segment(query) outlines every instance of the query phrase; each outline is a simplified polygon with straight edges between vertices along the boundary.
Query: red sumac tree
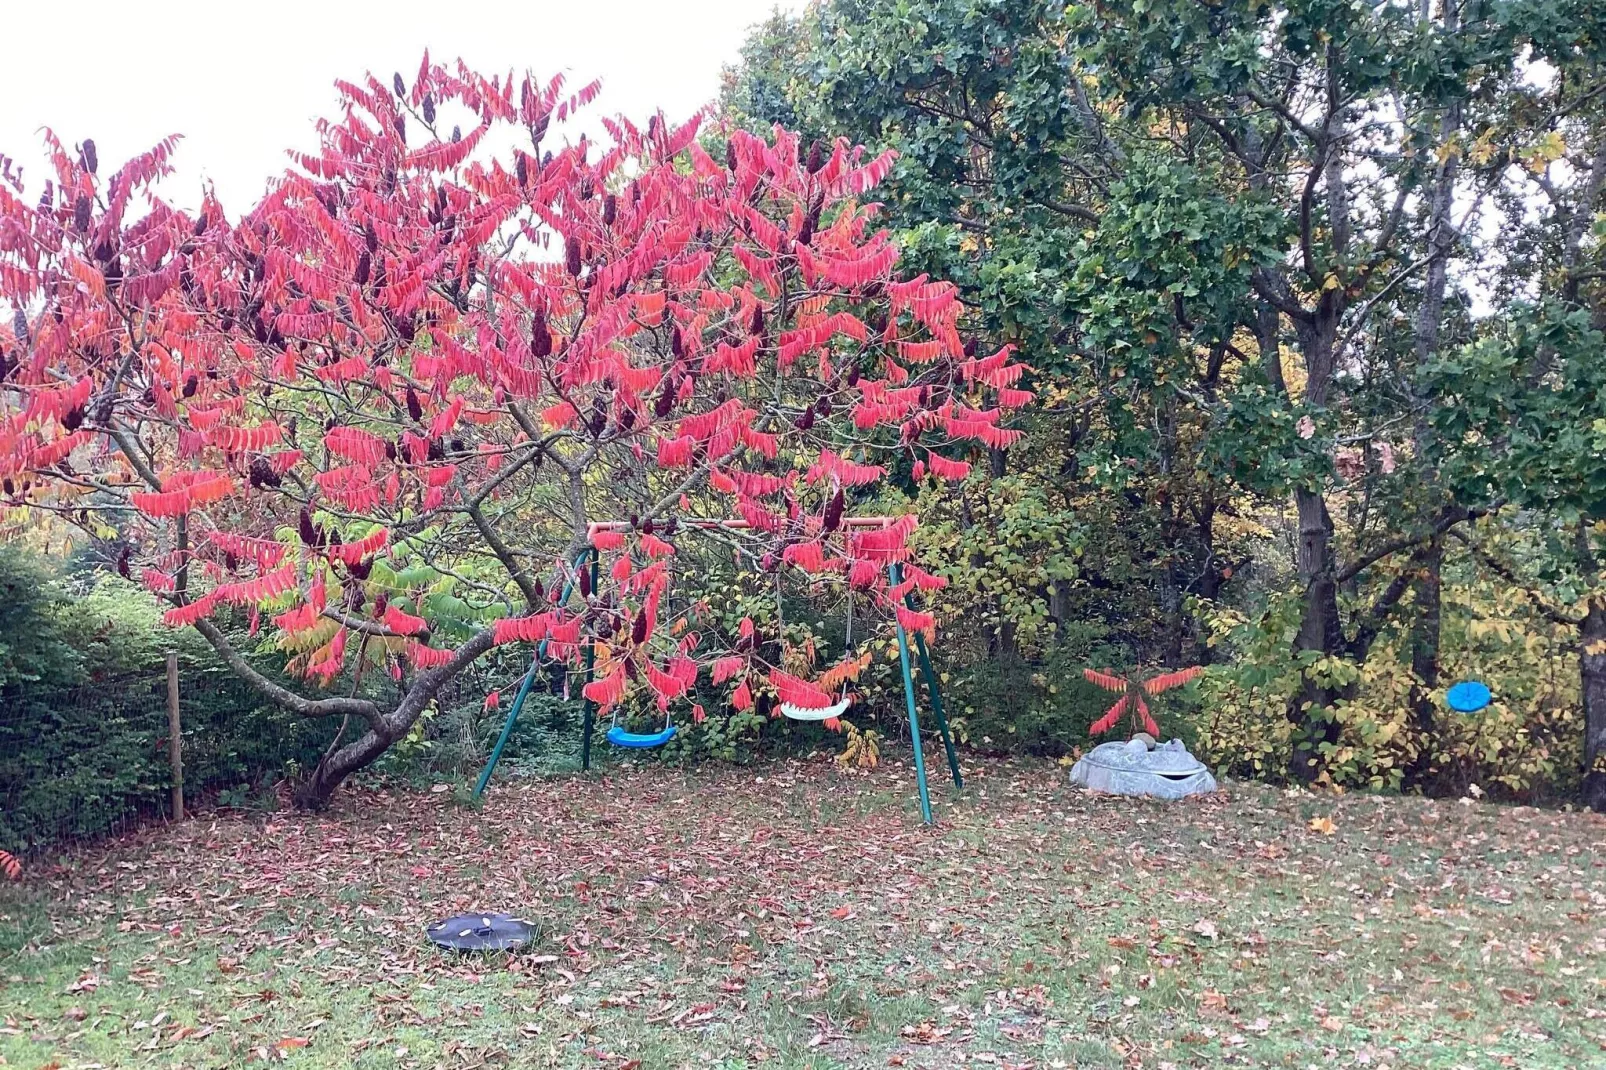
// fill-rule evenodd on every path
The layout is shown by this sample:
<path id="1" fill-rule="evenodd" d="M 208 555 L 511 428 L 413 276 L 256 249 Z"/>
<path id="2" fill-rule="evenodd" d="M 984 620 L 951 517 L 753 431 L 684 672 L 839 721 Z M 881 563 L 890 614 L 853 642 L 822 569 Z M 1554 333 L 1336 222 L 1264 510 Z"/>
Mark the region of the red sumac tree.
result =
<path id="1" fill-rule="evenodd" d="M 490 78 L 425 61 L 412 81 L 339 83 L 339 117 L 319 122 L 320 145 L 234 223 L 210 197 L 191 215 L 156 195 L 174 140 L 104 176 L 91 141 L 72 151 L 48 138 L 55 174 L 34 197 L 8 165 L 0 185 L 0 298 L 12 315 L 0 331 L 0 474 L 6 503 L 53 511 L 107 539 L 117 565 L 169 604 L 168 624 L 198 628 L 235 672 L 294 715 L 344 717 L 353 727 L 305 779 L 301 801 L 321 806 L 339 783 L 407 732 L 445 683 L 498 643 L 549 638 L 554 656 L 574 659 L 588 634 L 609 637 L 590 694 L 606 707 L 643 688 L 667 704 L 688 692 L 702 665 L 743 704 L 760 688 L 807 701 L 819 687 L 765 661 L 748 625 L 724 635 L 682 606 L 668 624 L 677 526 L 700 507 L 746 519 L 745 547 L 766 566 L 842 576 L 914 627 L 930 627 L 889 589 L 884 565 L 901 557 L 912 518 L 880 531 L 845 531 L 845 498 L 884 479 L 890 459 L 910 457 L 917 476 L 963 477 L 969 448 L 1013 441 L 1002 414 L 1028 400 L 1010 352 L 968 353 L 952 284 L 895 275 L 897 250 L 863 198 L 895 163 L 841 143 L 801 147 L 795 135 L 728 133 L 722 160 L 711 158 L 694 123 L 608 121 L 609 144 L 557 139 L 556 130 L 597 88 Z M 288 689 L 254 668 L 219 624 L 227 613 L 275 635 L 305 686 Z M 627 516 L 633 530 L 599 537 L 602 581 L 558 605 L 555 570 L 570 569 L 593 521 Z M 905 585 L 939 584 L 912 567 Z"/>

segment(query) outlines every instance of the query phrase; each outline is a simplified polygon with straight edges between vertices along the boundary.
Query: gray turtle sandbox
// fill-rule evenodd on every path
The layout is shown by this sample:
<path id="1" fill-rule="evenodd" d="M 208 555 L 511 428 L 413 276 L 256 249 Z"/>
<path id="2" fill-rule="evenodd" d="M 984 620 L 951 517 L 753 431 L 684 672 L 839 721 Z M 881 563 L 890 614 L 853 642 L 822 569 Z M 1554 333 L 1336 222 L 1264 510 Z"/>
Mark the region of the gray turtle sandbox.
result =
<path id="1" fill-rule="evenodd" d="M 1206 767 L 1190 754 L 1179 739 L 1150 748 L 1145 735 L 1123 743 L 1115 742 L 1100 745 L 1077 761 L 1070 772 L 1071 784 L 1111 794 L 1177 799 L 1196 794 L 1214 792 L 1217 788 L 1216 782 Z"/>

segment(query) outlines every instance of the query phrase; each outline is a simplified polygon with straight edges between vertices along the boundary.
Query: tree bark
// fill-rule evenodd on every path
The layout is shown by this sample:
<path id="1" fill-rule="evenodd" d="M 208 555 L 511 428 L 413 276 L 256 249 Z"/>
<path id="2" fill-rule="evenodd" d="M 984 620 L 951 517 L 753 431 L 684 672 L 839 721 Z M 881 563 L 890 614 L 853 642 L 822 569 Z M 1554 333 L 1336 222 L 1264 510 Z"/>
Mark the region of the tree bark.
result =
<path id="1" fill-rule="evenodd" d="M 1590 599 L 1587 613 L 1579 628 L 1581 689 L 1585 717 L 1584 772 L 1582 802 L 1593 810 L 1606 814 L 1606 599 L 1598 596 Z"/>
<path id="2" fill-rule="evenodd" d="M 1201 572 L 1197 585 L 1198 594 L 1204 600 L 1212 603 L 1218 600 L 1223 586 L 1231 569 L 1217 559 L 1214 534 L 1214 520 L 1219 504 L 1212 498 L 1207 498 L 1196 513 L 1197 529 L 1201 562 Z M 1196 617 L 1191 622 L 1193 654 L 1191 660 L 1193 664 L 1208 665 L 1213 662 L 1213 652 L 1208 640 L 1207 630 Z"/>
<path id="3" fill-rule="evenodd" d="M 1346 649 L 1339 606 L 1332 521 L 1322 494 L 1301 487 L 1294 493 L 1299 529 L 1296 550 L 1296 569 L 1304 584 L 1305 603 L 1297 644 L 1299 650 L 1334 655 Z M 1321 772 L 1320 744 L 1337 742 L 1339 725 L 1329 714 L 1338 694 L 1307 678 L 1290 715 L 1303 729 L 1309 748 L 1303 759 L 1296 759 L 1292 773 L 1301 779 L 1312 780 Z"/>
<path id="4" fill-rule="evenodd" d="M 1589 598 L 1586 612 L 1578 627 L 1581 696 L 1585 723 L 1584 727 L 1582 803 L 1595 811 L 1606 813 L 1606 595 L 1596 593 Z M 1580 536 L 1580 556 L 1593 566 L 1594 556 Z"/>
<path id="5" fill-rule="evenodd" d="M 1410 697 L 1412 723 L 1417 737 L 1417 750 L 1406 772 L 1410 781 L 1419 785 L 1429 774 L 1432 758 L 1431 745 L 1437 731 L 1437 710 L 1431 694 L 1439 682 L 1442 617 L 1442 575 L 1443 553 L 1442 537 L 1435 537 L 1423 551 L 1414 588 L 1416 612 L 1411 632 L 1411 662 L 1413 681 Z"/>
<path id="6" fill-rule="evenodd" d="M 1185 622 L 1183 618 L 1183 599 L 1177 576 L 1177 569 L 1173 558 L 1166 561 L 1159 570 L 1160 600 L 1164 621 L 1161 656 L 1162 665 L 1173 668 L 1181 666 L 1185 632 Z"/>
<path id="7" fill-rule="evenodd" d="M 1300 486 L 1294 493 L 1298 531 L 1295 564 L 1305 594 L 1301 628 L 1296 641 L 1298 650 L 1338 656 L 1347 650 L 1338 598 L 1339 590 L 1333 522 L 1322 491 Z M 1326 407 L 1335 367 L 1337 330 L 1344 303 L 1341 288 L 1323 289 L 1314 309 L 1303 317 L 1294 317 L 1294 330 L 1307 374 L 1304 400 L 1317 411 Z M 1323 770 L 1319 746 L 1336 742 L 1340 727 L 1330 713 L 1338 693 L 1307 678 L 1290 713 L 1308 747 L 1302 759 L 1296 758 L 1292 773 L 1301 779 L 1314 780 Z M 1329 191 L 1334 205 L 1348 205 L 1343 190 Z M 1329 173 L 1328 184 L 1342 182 L 1336 174 Z"/>
<path id="8" fill-rule="evenodd" d="M 1062 579 L 1051 580 L 1048 593 L 1049 617 L 1056 625 L 1055 638 L 1056 644 L 1063 644 L 1066 639 L 1066 630 L 1069 623 L 1071 585 L 1069 581 Z"/>
<path id="9" fill-rule="evenodd" d="M 294 797 L 297 806 L 317 811 L 327 808 L 335 791 L 349 776 L 373 762 L 408 732 L 443 686 L 493 646 L 493 632 L 486 628 L 457 648 L 451 661 L 419 675 L 395 708 L 370 721 L 367 731 L 355 740 L 327 754 L 295 789 Z"/>
<path id="10" fill-rule="evenodd" d="M 1431 692 L 1438 686 L 1442 615 L 1443 537 L 1434 537 L 1422 557 L 1419 576 L 1414 588 L 1415 613 L 1411 634 L 1413 684 L 1410 697 L 1412 721 L 1417 739 L 1417 751 L 1406 773 L 1409 780 L 1419 784 L 1428 775 L 1432 760 L 1431 746 L 1437 730 L 1437 713 Z M 1428 227 L 1430 260 L 1415 324 L 1414 355 L 1419 370 L 1435 357 L 1439 347 L 1450 256 L 1454 248 L 1452 209 L 1460 153 L 1447 153 L 1435 177 L 1429 209 Z M 1414 452 L 1418 463 L 1425 463 L 1434 451 L 1433 433 L 1425 415 L 1433 400 L 1414 389 L 1418 412 L 1413 428 Z M 1449 143 L 1459 130 L 1462 113 L 1459 100 L 1448 106 L 1440 122 L 1440 143 Z M 1424 490 L 1439 497 L 1438 473 L 1430 468 L 1423 471 Z M 1453 33 L 1457 25 L 1457 8 L 1453 2 L 1444 4 L 1445 27 Z"/>

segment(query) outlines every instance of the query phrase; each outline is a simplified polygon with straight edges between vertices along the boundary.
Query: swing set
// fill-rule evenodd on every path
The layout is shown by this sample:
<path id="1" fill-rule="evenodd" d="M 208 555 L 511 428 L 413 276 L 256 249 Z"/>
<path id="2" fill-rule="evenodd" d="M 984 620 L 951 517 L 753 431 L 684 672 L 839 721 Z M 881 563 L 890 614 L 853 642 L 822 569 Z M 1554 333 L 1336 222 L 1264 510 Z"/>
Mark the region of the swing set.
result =
<path id="1" fill-rule="evenodd" d="M 914 682 L 909 634 L 894 614 L 904 695 L 909 724 L 922 819 L 927 825 L 933 822 Z M 497 741 L 474 787 L 474 798 L 482 797 L 510 738 L 535 679 L 547 659 L 548 639 L 541 639 L 522 680 Z M 962 789 L 963 782 L 937 679 L 922 632 L 913 634 L 913 651 L 926 685 L 954 784 Z M 568 604 L 581 569 L 589 569 L 590 590 L 597 590 L 600 555 L 593 541 L 599 532 L 629 533 L 631 523 L 615 521 L 590 524 L 586 545 L 575 557 L 560 596 L 560 604 Z M 657 732 L 633 733 L 619 721 L 617 704 L 604 738 L 611 744 L 622 749 L 650 749 L 665 745 L 678 731 L 667 711 L 663 727 Z M 783 702 L 779 708 L 784 716 L 800 722 L 823 722 L 840 716 L 850 705 L 845 681 L 840 701 L 821 707 L 806 707 Z M 581 765 L 589 771 L 597 705 L 587 696 L 584 705 Z M 681 521 L 683 527 L 698 530 L 748 530 L 752 526 L 743 519 Z M 893 517 L 843 518 L 843 529 L 879 529 L 891 526 Z M 596 637 L 587 635 L 584 660 L 584 683 L 593 681 Z M 898 561 L 887 562 L 889 579 L 894 588 L 903 581 Z M 852 646 L 852 588 L 848 594 L 847 645 Z M 904 595 L 904 605 L 913 610 L 912 592 Z"/>

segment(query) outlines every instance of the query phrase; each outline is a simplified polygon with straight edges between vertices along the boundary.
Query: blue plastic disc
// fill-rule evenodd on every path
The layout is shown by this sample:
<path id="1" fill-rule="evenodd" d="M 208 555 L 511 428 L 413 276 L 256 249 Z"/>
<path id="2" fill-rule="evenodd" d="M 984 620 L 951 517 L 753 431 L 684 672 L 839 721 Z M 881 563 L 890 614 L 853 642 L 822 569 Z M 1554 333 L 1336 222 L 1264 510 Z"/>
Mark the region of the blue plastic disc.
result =
<path id="1" fill-rule="evenodd" d="M 1480 711 L 1490 704 L 1492 697 L 1490 689 L 1483 683 L 1476 681 L 1463 681 L 1452 686 L 1447 692 L 1446 701 L 1450 708 L 1458 712 L 1469 713 Z"/>

